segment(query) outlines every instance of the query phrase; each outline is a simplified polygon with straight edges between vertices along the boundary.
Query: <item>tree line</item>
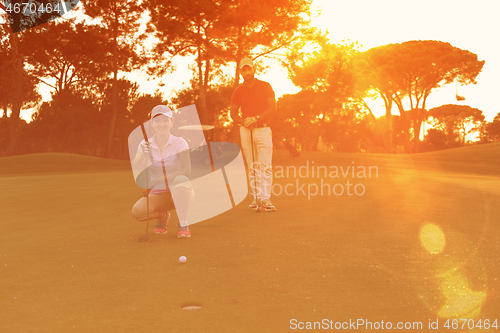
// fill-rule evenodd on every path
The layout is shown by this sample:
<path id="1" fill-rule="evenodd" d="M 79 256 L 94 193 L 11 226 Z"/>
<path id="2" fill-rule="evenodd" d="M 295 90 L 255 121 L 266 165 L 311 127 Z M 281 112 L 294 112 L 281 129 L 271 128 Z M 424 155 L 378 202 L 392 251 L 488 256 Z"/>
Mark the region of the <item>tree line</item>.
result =
<path id="1" fill-rule="evenodd" d="M 277 148 L 292 147 L 301 150 L 318 150 L 357 152 L 415 152 L 456 147 L 466 144 L 469 136 L 477 132 L 482 143 L 500 139 L 500 114 L 490 123 L 485 122 L 481 111 L 465 105 L 447 105 L 427 111 L 425 104 L 429 94 L 447 83 L 473 84 L 485 64 L 474 53 L 454 47 L 448 43 L 435 41 L 415 41 L 386 45 L 361 52 L 356 43 L 333 43 L 328 36 L 313 29 L 310 24 L 310 0 L 290 1 L 236 0 L 232 1 L 210 0 L 182 1 L 81 0 L 78 19 L 61 18 L 17 33 L 4 24 L 0 32 L 0 152 L 1 156 L 41 152 L 68 152 L 110 158 L 127 158 L 127 135 L 142 122 L 146 121 L 153 106 L 164 103 L 174 109 L 195 103 L 202 123 L 216 126 L 216 140 L 236 141 L 235 128 L 228 114 L 232 92 L 239 83 L 238 61 L 245 56 L 254 59 L 259 69 L 265 69 L 268 59 L 278 60 L 287 68 L 292 82 L 302 90 L 296 94 L 282 96 L 278 101 L 278 111 L 273 120 L 273 133 Z M 141 94 L 138 84 L 130 80 L 128 74 L 142 69 L 152 77 L 167 80 L 175 67 L 176 56 L 193 58 L 191 83 L 168 100 L 160 89 L 155 94 Z M 376 118 L 366 101 L 376 95 L 383 99 L 386 106 L 386 116 Z M 51 100 L 42 103 L 39 88 L 43 84 L 51 89 Z M 20 119 L 20 110 L 36 109 L 30 123 Z M 420 129 L 425 121 L 433 125 L 421 142 Z M 392 105 L 397 105 L 399 115 L 391 115 Z"/>

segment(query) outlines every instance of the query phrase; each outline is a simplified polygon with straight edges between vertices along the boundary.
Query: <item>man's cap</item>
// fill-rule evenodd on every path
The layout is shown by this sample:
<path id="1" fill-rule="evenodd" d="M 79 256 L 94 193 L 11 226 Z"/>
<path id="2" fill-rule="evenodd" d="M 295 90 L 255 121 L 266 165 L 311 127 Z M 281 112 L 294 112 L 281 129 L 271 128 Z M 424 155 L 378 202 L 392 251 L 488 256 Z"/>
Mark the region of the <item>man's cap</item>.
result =
<path id="1" fill-rule="evenodd" d="M 173 116 L 171 109 L 167 106 L 163 105 L 158 105 L 153 108 L 151 112 L 151 119 L 152 119 L 156 116 L 160 115 L 164 115 L 170 118 L 174 117 Z"/>
<path id="2" fill-rule="evenodd" d="M 240 61 L 239 68 L 241 69 L 245 66 L 249 66 L 253 69 L 254 68 L 254 64 L 252 60 L 248 58 L 244 58 Z"/>

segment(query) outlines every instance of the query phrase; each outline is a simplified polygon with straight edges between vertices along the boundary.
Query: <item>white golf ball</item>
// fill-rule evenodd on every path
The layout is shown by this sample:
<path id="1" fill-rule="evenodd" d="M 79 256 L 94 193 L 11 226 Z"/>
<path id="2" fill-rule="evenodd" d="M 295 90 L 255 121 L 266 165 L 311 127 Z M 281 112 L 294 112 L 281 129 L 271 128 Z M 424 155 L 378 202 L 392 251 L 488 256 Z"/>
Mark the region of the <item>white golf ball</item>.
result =
<path id="1" fill-rule="evenodd" d="M 185 256 L 181 256 L 179 259 L 179 262 L 182 263 L 186 263 L 187 259 Z"/>

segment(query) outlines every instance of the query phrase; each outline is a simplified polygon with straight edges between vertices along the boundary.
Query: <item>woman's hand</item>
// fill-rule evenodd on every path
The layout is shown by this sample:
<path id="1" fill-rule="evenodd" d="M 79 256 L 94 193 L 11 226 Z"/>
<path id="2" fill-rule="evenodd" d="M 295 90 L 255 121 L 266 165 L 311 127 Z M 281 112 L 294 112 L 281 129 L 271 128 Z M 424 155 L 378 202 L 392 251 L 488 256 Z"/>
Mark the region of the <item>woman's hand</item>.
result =
<path id="1" fill-rule="evenodd" d="M 141 150 L 143 154 L 149 154 L 151 150 L 151 146 L 149 142 L 147 141 L 143 141 L 141 144 Z"/>

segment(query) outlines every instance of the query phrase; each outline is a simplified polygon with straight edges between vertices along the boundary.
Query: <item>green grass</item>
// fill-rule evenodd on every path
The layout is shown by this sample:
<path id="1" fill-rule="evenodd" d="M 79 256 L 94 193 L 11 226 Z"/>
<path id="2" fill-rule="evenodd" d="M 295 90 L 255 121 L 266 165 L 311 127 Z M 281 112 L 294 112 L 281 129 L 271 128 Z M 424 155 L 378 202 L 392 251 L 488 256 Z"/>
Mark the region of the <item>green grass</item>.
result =
<path id="1" fill-rule="evenodd" d="M 317 321 L 327 318 L 337 322 L 363 318 L 375 322 L 422 321 L 425 330 L 429 319 L 435 321 L 439 309 L 447 303 L 442 290 L 460 287 L 460 281 L 467 281 L 469 290 L 485 293 L 487 297 L 481 308 L 481 318 L 498 319 L 500 280 L 499 258 L 500 182 L 500 144 L 490 144 L 416 155 L 396 155 L 303 153 L 300 158 L 293 158 L 283 151 L 275 152 L 274 165 L 299 167 L 314 161 L 315 165 L 342 166 L 378 166 L 378 177 L 322 180 L 332 185 L 348 181 L 366 186 L 362 196 L 300 195 L 272 197 L 279 212 L 258 214 L 245 210 L 250 198 L 226 213 L 191 226 L 192 239 L 176 240 L 175 215 L 165 236 L 151 235 L 152 243 L 139 243 L 135 240 L 144 232 L 145 225 L 130 216 L 131 207 L 141 194 L 134 183 L 129 163 L 67 154 L 33 154 L 0 159 L 0 212 L 0 332 L 290 332 L 290 320 Z M 435 255 L 425 253 L 418 237 L 421 226 L 433 222 L 443 230 L 447 242 L 443 253 Z M 198 301 L 204 306 L 199 310 L 181 310 L 181 303 Z M 321 184 L 321 178 L 299 178 L 302 184 Z M 290 178 L 276 178 L 275 183 L 284 186 L 298 180 Z M 189 260 L 183 265 L 177 262 L 182 254 Z"/>
<path id="2" fill-rule="evenodd" d="M 38 154 L 32 154 L 22 155 L 0 158 L 0 175 L 44 173 L 69 173 L 92 172 L 121 171 L 127 171 L 130 167 L 130 162 L 126 161 L 112 160 L 102 158 L 98 158 L 73 154 L 51 153 L 42 153 Z"/>

